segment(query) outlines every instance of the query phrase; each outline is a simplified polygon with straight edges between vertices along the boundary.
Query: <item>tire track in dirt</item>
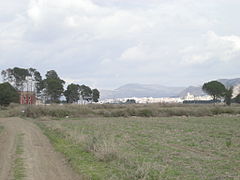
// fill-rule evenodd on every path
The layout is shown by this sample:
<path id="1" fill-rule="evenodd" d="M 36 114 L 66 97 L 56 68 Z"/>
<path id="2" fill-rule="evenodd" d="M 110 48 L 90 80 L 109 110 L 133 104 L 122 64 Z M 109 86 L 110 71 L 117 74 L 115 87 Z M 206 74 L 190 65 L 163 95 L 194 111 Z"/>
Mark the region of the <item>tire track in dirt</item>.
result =
<path id="1" fill-rule="evenodd" d="M 24 179 L 29 180 L 78 180 L 82 179 L 79 175 L 74 172 L 66 163 L 62 155 L 54 151 L 54 149 L 50 143 L 46 136 L 44 136 L 39 128 L 35 125 L 29 121 L 18 118 L 6 118 L 4 119 L 0 119 L 0 123 L 4 126 L 4 132 L 0 136 L 0 180 L 7 180 L 12 179 L 11 174 L 11 168 L 13 161 L 14 151 L 16 146 L 15 141 L 15 136 L 19 133 L 24 133 L 23 146 L 24 151 L 23 156 L 25 168 L 25 172 L 26 176 Z"/>
<path id="2" fill-rule="evenodd" d="M 12 179 L 11 169 L 12 167 L 12 163 L 14 160 L 15 149 L 16 145 L 15 144 L 15 140 L 17 132 L 12 130 L 16 128 L 12 128 L 9 124 L 9 122 L 2 119 L 0 119 L 1 124 L 4 126 L 4 130 L 3 131 L 0 135 L 0 179 L 3 180 L 8 180 Z M 15 126 L 14 123 L 13 126 Z"/>

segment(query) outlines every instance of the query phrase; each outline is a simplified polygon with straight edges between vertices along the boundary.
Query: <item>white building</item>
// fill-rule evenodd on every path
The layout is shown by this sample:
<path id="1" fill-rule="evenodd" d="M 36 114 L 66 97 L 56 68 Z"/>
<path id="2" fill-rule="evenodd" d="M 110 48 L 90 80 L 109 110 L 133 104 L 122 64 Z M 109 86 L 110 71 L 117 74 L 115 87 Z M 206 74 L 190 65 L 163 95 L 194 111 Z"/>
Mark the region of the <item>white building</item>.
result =
<path id="1" fill-rule="evenodd" d="M 208 95 L 200 96 L 195 96 L 191 94 L 188 92 L 186 96 L 182 98 L 184 99 L 182 100 L 191 101 L 201 101 L 199 100 L 203 101 L 207 101 L 212 100 L 212 97 Z"/>

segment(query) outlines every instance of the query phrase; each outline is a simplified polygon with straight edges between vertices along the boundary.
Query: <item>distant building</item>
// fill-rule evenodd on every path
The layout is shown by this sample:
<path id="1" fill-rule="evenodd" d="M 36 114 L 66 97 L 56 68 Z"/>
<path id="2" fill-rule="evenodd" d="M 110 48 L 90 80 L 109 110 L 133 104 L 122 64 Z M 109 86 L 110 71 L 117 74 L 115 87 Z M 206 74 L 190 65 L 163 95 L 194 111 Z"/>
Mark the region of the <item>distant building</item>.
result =
<path id="1" fill-rule="evenodd" d="M 184 102 L 185 101 L 204 101 L 202 102 L 206 101 L 207 102 L 212 100 L 212 97 L 208 95 L 200 96 L 195 96 L 192 94 L 189 93 L 189 91 L 185 97 L 183 97 Z"/>
<path id="2" fill-rule="evenodd" d="M 222 101 L 213 101 L 212 97 L 208 95 L 200 96 L 195 96 L 191 94 L 188 92 L 186 96 L 183 99 L 183 104 L 205 104 L 218 103 Z"/>
<path id="3" fill-rule="evenodd" d="M 214 100 L 216 101 L 212 100 L 185 100 L 184 99 L 183 104 L 210 104 L 217 103 L 221 103 L 221 100 Z"/>
<path id="4" fill-rule="evenodd" d="M 80 95 L 80 99 L 79 99 L 77 104 L 91 104 L 93 99 L 92 98 L 91 96 L 83 96 L 85 97 L 81 96 Z"/>
<path id="5" fill-rule="evenodd" d="M 123 98 L 109 99 L 103 100 L 98 103 L 102 104 L 106 103 L 115 104 L 121 104 L 126 103 L 126 101 L 130 99 L 135 100 L 136 103 L 144 104 L 153 103 L 181 103 L 184 101 L 180 98 L 176 98 L 166 97 L 160 98 L 144 97 L 140 98 L 134 97 L 130 98 Z"/>
<path id="6" fill-rule="evenodd" d="M 20 92 L 20 104 L 36 104 L 36 97 L 35 93 L 31 92 L 23 91 L 24 92 Z"/>

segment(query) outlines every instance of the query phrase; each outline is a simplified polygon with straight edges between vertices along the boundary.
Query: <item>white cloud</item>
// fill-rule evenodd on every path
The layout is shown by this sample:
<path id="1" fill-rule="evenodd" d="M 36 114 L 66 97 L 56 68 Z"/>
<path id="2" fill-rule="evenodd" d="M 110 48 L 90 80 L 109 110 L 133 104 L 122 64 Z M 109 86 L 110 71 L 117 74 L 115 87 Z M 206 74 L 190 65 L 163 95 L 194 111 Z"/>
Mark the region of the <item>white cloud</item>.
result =
<path id="1" fill-rule="evenodd" d="M 3 69 L 12 66 L 34 66 L 44 72 L 49 69 L 55 69 L 67 79 L 86 79 L 91 78 L 88 82 L 101 86 L 122 83 L 126 81 L 138 82 L 147 77 L 150 83 L 161 83 L 164 75 L 169 74 L 164 78 L 179 79 L 179 74 L 185 74 L 187 78 L 194 78 L 193 73 L 197 74 L 199 70 L 194 69 L 195 65 L 205 65 L 210 62 L 218 66 L 220 72 L 223 62 L 232 68 L 232 72 L 238 73 L 228 62 L 235 62 L 239 56 L 240 44 L 239 26 L 236 18 L 240 13 L 240 2 L 233 0 L 226 1 L 222 0 L 203 1 L 187 0 L 130 0 L 49 0 L 11 0 L 1 3 L 0 12 L 0 64 Z M 181 69 L 188 65 L 194 70 L 182 73 Z M 217 70 L 212 70 L 213 75 Z M 174 70 L 174 75 L 169 76 Z M 118 74 L 117 79 L 114 74 Z"/>
<path id="2" fill-rule="evenodd" d="M 149 48 L 140 43 L 140 44 L 136 45 L 138 46 L 131 47 L 123 52 L 120 58 L 121 60 L 126 61 L 146 61 L 152 58 L 153 58 L 153 56 L 149 50 Z"/>
<path id="3" fill-rule="evenodd" d="M 240 56 L 240 36 L 233 35 L 225 36 L 221 36 L 212 31 L 210 31 L 205 35 L 204 35 L 199 43 L 189 47 L 185 48 L 184 49 L 180 51 L 183 55 L 183 62 L 188 64 L 199 64 L 204 63 L 210 61 L 222 61 L 227 62 L 232 60 Z"/>

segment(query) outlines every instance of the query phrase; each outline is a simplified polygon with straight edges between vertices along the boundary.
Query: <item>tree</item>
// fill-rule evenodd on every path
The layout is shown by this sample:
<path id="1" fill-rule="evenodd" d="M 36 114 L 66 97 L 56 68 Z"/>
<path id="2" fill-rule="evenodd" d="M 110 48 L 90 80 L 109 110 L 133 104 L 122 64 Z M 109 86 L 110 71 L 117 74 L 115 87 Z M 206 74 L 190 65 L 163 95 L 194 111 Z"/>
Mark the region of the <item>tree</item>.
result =
<path id="1" fill-rule="evenodd" d="M 37 94 L 41 94 L 40 93 L 43 88 L 42 77 L 40 73 L 40 71 L 39 73 L 36 69 L 32 68 L 29 68 L 28 70 L 30 75 L 31 75 L 32 78 L 35 84 L 36 92 Z"/>
<path id="2" fill-rule="evenodd" d="M 240 94 L 238 94 L 234 99 L 235 104 L 236 103 L 240 103 Z"/>
<path id="3" fill-rule="evenodd" d="M 100 98 L 100 93 L 97 89 L 93 89 L 92 92 L 92 98 L 94 102 L 98 102 L 99 96 Z"/>
<path id="4" fill-rule="evenodd" d="M 229 87 L 231 88 L 225 90 L 224 98 L 224 102 L 228 105 L 232 105 L 231 104 L 233 93 L 233 87 Z"/>
<path id="5" fill-rule="evenodd" d="M 221 83 L 217 81 L 212 81 L 210 82 L 204 83 L 204 86 L 203 84 L 202 90 L 208 94 L 213 97 L 213 100 L 214 102 L 218 99 L 222 97 L 224 97 L 224 95 L 226 91 L 225 86 Z"/>
<path id="6" fill-rule="evenodd" d="M 129 104 L 136 104 L 136 100 L 134 99 L 126 99 L 128 100 L 124 103 Z"/>
<path id="7" fill-rule="evenodd" d="M 80 94 L 84 100 L 88 100 L 86 101 L 92 100 L 92 92 L 91 88 L 85 85 L 81 85 L 80 88 Z"/>
<path id="8" fill-rule="evenodd" d="M 64 91 L 64 87 L 62 86 L 66 83 L 61 79 L 60 79 L 56 72 L 53 70 L 49 71 L 48 71 L 46 75 L 46 79 L 43 80 L 43 85 L 45 96 L 48 98 L 46 99 L 52 103 L 59 103 L 59 100 Z"/>
<path id="9" fill-rule="evenodd" d="M 1 73 L 3 77 L 4 82 L 8 82 L 13 85 L 16 89 L 20 91 L 21 89 L 22 91 L 24 87 L 24 83 L 25 81 L 27 76 L 30 76 L 28 69 L 21 68 L 15 67 L 12 69 L 10 68 L 6 70 L 3 70 Z"/>
<path id="10" fill-rule="evenodd" d="M 64 96 L 66 97 L 67 103 L 73 103 L 78 101 L 80 96 L 80 86 L 77 84 L 73 84 L 73 83 L 67 86 L 67 89 L 68 90 L 64 91 Z"/>
<path id="11" fill-rule="evenodd" d="M 51 70 L 47 72 L 45 76 L 46 76 L 46 79 L 60 79 L 56 71 L 55 70 Z"/>
<path id="12" fill-rule="evenodd" d="M 11 103 L 18 103 L 19 101 L 19 95 L 17 91 L 10 83 L 6 82 L 1 84 L 0 85 L 0 105 L 3 106 L 7 106 Z"/>
<path id="13" fill-rule="evenodd" d="M 23 91 L 26 86 L 31 85 L 31 90 L 34 91 L 36 87 L 36 92 L 39 93 L 40 93 L 41 87 L 41 83 L 42 79 L 41 75 L 36 69 L 32 68 L 27 69 L 23 68 L 15 67 L 13 69 L 9 68 L 5 70 L 4 69 L 1 73 L 4 82 L 8 82 L 13 86 L 19 91 Z M 27 77 L 31 77 L 31 84 L 27 84 L 29 83 L 29 79 L 27 79 Z"/>

